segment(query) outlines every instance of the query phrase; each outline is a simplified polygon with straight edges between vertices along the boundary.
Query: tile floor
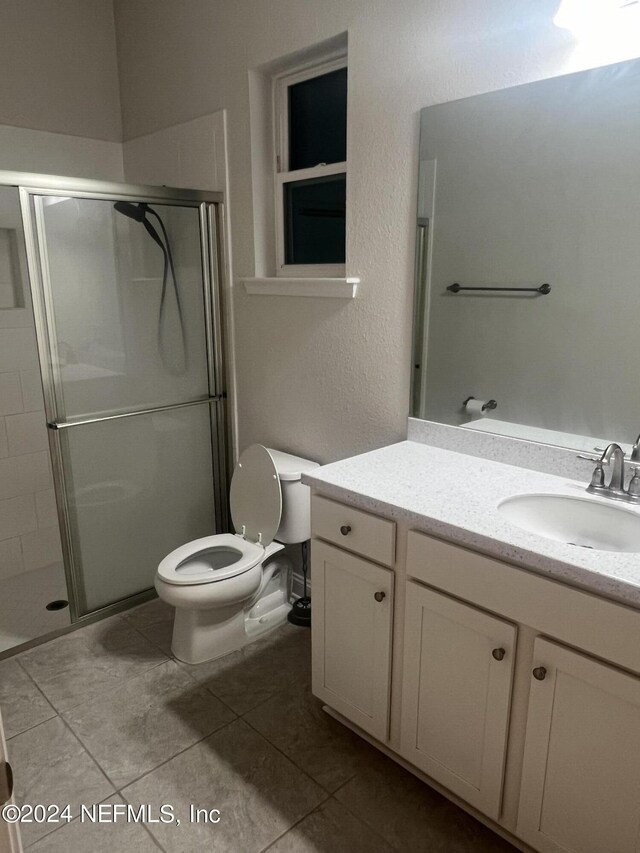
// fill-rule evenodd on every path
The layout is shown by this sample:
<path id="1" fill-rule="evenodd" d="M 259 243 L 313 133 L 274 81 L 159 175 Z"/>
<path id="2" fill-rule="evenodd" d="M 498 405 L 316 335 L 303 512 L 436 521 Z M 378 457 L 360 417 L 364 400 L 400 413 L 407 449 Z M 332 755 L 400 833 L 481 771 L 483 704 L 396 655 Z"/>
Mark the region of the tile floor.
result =
<path id="1" fill-rule="evenodd" d="M 34 853 L 142 853 L 163 850 L 167 853 L 260 853 L 392 853 L 396 851 L 435 853 L 483 853 L 515 850 L 324 713 L 310 693 L 310 636 L 307 630 L 286 625 L 251 646 L 212 663 L 191 667 L 170 658 L 171 610 L 157 600 L 129 612 L 82 629 L 0 663 L 0 700 L 19 802 L 70 803 L 75 814 L 81 804 L 149 804 L 156 814 L 161 804 L 172 804 L 182 824 L 88 823 L 77 820 L 60 825 L 22 825 L 23 846 Z M 189 805 L 221 811 L 219 824 L 192 823 L 188 820 Z"/>

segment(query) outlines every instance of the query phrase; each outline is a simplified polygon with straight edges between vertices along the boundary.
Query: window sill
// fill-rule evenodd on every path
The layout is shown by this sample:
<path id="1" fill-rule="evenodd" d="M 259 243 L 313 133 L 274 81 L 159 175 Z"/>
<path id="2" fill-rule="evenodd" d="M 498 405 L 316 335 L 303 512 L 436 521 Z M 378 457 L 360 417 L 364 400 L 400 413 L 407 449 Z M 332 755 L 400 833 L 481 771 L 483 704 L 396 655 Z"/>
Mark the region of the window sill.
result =
<path id="1" fill-rule="evenodd" d="M 343 298 L 352 299 L 356 297 L 358 287 L 360 282 L 360 278 L 300 278 L 275 277 L 271 278 L 246 278 L 241 280 L 244 284 L 247 293 L 251 295 L 274 296 L 293 296 L 335 298 Z"/>

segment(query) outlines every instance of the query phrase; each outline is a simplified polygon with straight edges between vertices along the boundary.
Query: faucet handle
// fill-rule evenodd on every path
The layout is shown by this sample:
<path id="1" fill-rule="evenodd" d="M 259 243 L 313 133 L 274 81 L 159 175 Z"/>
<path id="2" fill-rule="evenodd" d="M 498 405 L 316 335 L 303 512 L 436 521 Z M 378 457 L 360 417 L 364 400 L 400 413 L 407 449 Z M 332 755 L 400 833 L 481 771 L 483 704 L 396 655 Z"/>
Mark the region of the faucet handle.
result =
<path id="1" fill-rule="evenodd" d="M 603 464 L 601 460 L 596 460 L 597 463 L 592 475 L 589 489 L 590 488 L 604 488 L 604 473 Z M 640 488 L 640 476 L 637 481 Z"/>
<path id="2" fill-rule="evenodd" d="M 640 467 L 636 467 L 633 469 L 633 473 L 628 489 L 628 493 L 629 497 L 634 499 L 640 502 Z"/>
<path id="3" fill-rule="evenodd" d="M 601 463 L 602 461 L 601 457 L 599 457 L 583 454 L 577 454 L 577 458 L 583 460 L 589 461 L 595 463 Z"/>

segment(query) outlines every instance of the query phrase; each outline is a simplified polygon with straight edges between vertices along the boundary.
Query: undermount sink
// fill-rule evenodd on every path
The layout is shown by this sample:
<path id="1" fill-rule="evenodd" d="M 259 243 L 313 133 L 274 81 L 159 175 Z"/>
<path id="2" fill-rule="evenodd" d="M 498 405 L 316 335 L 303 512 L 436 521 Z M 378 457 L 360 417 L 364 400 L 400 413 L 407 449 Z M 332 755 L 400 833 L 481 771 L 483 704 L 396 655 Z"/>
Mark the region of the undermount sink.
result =
<path id="1" fill-rule="evenodd" d="M 620 552 L 640 552 L 640 514 L 615 504 L 607 504 L 587 498 L 548 494 L 522 494 L 505 499 L 497 507 L 502 516 L 511 523 L 525 530 L 553 540 L 589 549 Z"/>

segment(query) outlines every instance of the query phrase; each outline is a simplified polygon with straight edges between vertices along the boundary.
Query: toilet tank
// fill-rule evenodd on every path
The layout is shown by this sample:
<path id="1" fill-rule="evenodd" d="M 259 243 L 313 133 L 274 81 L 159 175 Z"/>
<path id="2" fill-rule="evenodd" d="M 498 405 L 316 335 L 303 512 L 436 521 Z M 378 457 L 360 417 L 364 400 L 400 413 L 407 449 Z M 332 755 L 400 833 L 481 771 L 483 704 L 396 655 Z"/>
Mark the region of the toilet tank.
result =
<path id="1" fill-rule="evenodd" d="M 302 474 L 318 467 L 319 463 L 270 448 L 267 448 L 274 462 L 281 486 L 282 494 L 282 510 L 280 526 L 274 538 L 284 544 L 304 542 L 310 538 L 310 488 L 301 482 Z"/>

